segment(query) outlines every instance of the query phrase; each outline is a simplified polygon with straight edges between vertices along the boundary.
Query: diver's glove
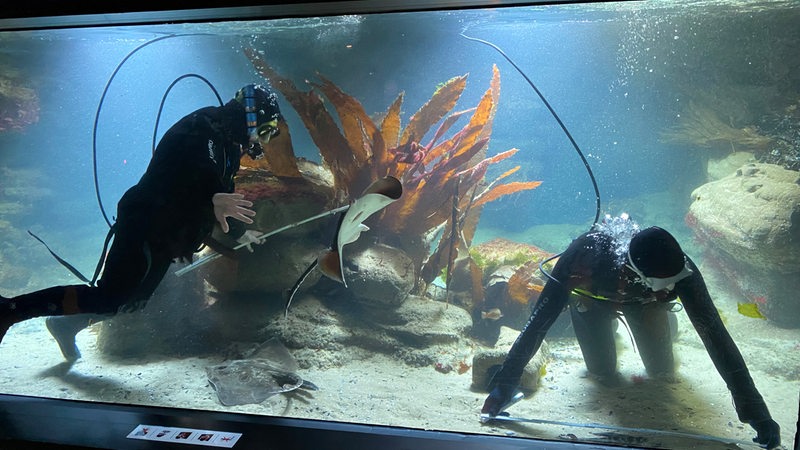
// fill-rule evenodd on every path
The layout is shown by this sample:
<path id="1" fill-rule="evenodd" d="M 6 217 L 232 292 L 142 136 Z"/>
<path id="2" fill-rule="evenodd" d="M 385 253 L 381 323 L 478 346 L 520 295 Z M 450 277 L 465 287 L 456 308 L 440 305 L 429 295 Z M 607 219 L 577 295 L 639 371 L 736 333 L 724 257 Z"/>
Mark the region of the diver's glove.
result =
<path id="1" fill-rule="evenodd" d="M 771 418 L 758 421 L 751 421 L 750 424 L 753 429 L 757 432 L 757 437 L 752 440 L 768 449 L 772 449 L 780 447 L 780 426 Z"/>
<path id="2" fill-rule="evenodd" d="M 253 252 L 252 245 L 259 245 L 264 243 L 264 238 L 259 237 L 263 234 L 254 230 L 247 230 L 236 240 L 240 245 L 244 245 L 251 253 Z"/>
<path id="3" fill-rule="evenodd" d="M 494 417 L 500 414 L 506 409 L 519 401 L 523 398 L 522 392 L 514 385 L 502 383 L 498 383 L 492 390 L 486 399 L 482 408 L 481 413 L 482 417 L 489 416 Z"/>

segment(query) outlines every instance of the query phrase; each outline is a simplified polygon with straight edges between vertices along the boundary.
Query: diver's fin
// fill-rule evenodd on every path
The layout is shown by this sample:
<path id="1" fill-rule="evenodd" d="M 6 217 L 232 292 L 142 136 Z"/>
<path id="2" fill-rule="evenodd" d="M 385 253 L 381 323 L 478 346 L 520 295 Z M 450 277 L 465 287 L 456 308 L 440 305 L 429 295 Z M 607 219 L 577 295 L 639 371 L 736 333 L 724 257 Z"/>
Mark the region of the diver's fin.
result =
<path id="1" fill-rule="evenodd" d="M 46 327 L 52 336 L 56 341 L 66 361 L 70 362 L 74 362 L 82 356 L 76 344 L 75 340 L 77 333 L 92 324 L 104 320 L 110 316 L 95 314 L 74 314 L 76 315 L 56 316 L 47 317 L 45 323 Z"/>

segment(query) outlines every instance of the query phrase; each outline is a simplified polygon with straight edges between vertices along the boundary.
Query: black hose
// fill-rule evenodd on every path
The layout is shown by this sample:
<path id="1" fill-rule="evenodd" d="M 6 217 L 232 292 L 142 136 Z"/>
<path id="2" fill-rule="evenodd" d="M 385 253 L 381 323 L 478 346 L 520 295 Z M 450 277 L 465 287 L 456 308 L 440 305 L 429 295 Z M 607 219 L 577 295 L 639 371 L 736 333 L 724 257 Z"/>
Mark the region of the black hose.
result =
<path id="1" fill-rule="evenodd" d="M 215 95 L 221 107 L 224 104 L 222 99 L 218 92 L 211 82 L 201 75 L 190 73 L 182 75 L 174 80 L 165 91 L 158 109 L 152 140 L 152 152 L 154 152 L 156 147 L 156 141 L 159 123 L 165 102 L 168 95 L 171 90 L 177 83 L 186 78 L 194 77 L 199 79 L 206 83 Z"/>
<path id="2" fill-rule="evenodd" d="M 93 174 L 96 196 L 101 212 L 108 226 L 113 226 L 107 215 L 101 199 L 99 186 L 97 166 L 97 131 L 101 109 L 110 86 L 113 80 L 123 65 L 137 52 L 143 48 L 156 42 L 166 39 L 176 37 L 200 35 L 206 35 L 209 33 L 191 33 L 178 35 L 173 34 L 158 37 L 144 43 L 137 47 L 126 55 L 115 68 L 108 80 L 103 90 L 97 109 L 93 127 L 92 146 Z"/>
<path id="3" fill-rule="evenodd" d="M 503 56 L 522 76 L 536 93 L 560 126 L 584 164 L 593 186 L 596 199 L 596 212 L 593 225 L 598 223 L 601 210 L 601 205 L 599 188 L 592 170 L 585 156 L 569 131 L 561 119 L 544 96 L 532 81 L 512 59 L 501 49 L 496 45 L 488 41 L 468 36 L 463 33 L 459 34 L 466 39 L 481 43 L 490 46 Z M 546 277 L 555 282 L 560 282 L 544 269 L 544 264 L 560 256 L 563 252 L 542 260 L 539 264 L 539 269 Z"/>
<path id="4" fill-rule="evenodd" d="M 482 43 L 491 47 L 503 56 L 523 77 L 526 81 L 533 89 L 555 119 L 567 137 L 584 164 L 593 186 L 596 198 L 596 213 L 593 224 L 597 223 L 600 216 L 601 206 L 599 189 L 592 170 L 585 156 L 569 131 L 561 119 L 544 96 L 531 80 L 511 58 L 501 49 L 496 45 L 488 41 L 468 36 L 463 33 L 459 34 L 466 39 Z"/>

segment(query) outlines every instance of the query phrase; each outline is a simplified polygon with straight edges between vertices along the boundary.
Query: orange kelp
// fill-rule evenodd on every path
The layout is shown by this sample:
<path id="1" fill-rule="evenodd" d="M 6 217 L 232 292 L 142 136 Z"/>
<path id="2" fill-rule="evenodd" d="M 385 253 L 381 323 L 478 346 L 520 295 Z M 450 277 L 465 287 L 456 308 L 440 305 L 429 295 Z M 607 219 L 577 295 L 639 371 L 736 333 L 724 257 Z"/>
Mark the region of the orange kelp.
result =
<path id="1" fill-rule="evenodd" d="M 319 82 L 305 81 L 311 90 L 302 91 L 272 68 L 256 50 L 246 49 L 246 53 L 255 67 L 289 103 L 296 111 L 320 152 L 324 166 L 330 170 L 334 179 L 335 205 L 350 200 L 377 179 L 389 175 L 402 179 L 404 191 L 402 198 L 386 208 L 384 213 L 371 219 L 370 227 L 387 243 L 403 250 L 418 264 L 428 259 L 421 276 L 428 283 L 447 266 L 449 272 L 456 258 L 469 258 L 468 252 L 483 204 L 501 196 L 537 187 L 541 182 L 496 183 L 517 170 L 511 169 L 487 185 L 483 179 L 489 166 L 512 156 L 518 150 L 512 149 L 489 158 L 486 154 L 500 91 L 500 72 L 495 65 L 490 86 L 475 108 L 451 113 L 466 86 L 467 75 L 454 77 L 438 87 L 432 96 L 409 120 L 403 129 L 400 114 L 404 94 L 400 93 L 376 124 L 358 101 L 318 73 Z M 287 175 L 295 174 L 290 159 L 294 158 L 290 145 L 282 151 L 266 157 L 282 160 L 268 160 L 269 167 L 287 167 Z M 438 248 L 431 257 L 424 235 L 443 229 Z M 459 119 L 470 114 L 469 122 L 451 136 L 445 136 Z M 439 123 L 431 141 L 423 145 L 420 141 Z M 335 110 L 341 128 L 326 107 L 323 96 Z"/>

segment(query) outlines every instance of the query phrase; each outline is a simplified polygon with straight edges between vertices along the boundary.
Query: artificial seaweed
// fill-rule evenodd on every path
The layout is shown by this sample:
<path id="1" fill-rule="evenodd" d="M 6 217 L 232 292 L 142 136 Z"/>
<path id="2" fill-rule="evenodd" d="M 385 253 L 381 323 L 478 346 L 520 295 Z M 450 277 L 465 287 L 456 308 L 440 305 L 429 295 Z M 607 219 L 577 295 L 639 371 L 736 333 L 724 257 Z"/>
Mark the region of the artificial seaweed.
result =
<path id="1" fill-rule="evenodd" d="M 332 172 L 336 194 L 334 202 L 339 204 L 352 199 L 352 192 L 360 192 L 376 179 L 389 175 L 402 180 L 404 193 L 401 198 L 387 207 L 383 213 L 370 218 L 370 225 L 384 242 L 404 250 L 428 276 L 439 273 L 447 266 L 450 273 L 457 260 L 470 259 L 467 249 L 471 243 L 483 205 L 504 195 L 536 188 L 540 182 L 497 183 L 514 172 L 510 170 L 486 186 L 484 179 L 488 167 L 515 154 L 518 150 L 514 149 L 486 158 L 500 91 L 500 73 L 495 65 L 489 87 L 476 106 L 453 112 L 466 86 L 468 75 L 456 76 L 439 85 L 429 100 L 412 115 L 404 128 L 401 117 L 404 95 L 401 91 L 379 120 L 369 117 L 359 101 L 318 73 L 318 82 L 305 81 L 310 91 L 303 92 L 272 68 L 258 52 L 247 48 L 246 53 L 255 67 L 286 99 L 297 112 L 320 152 L 324 166 Z M 442 232 L 432 255 L 426 237 L 437 229 Z M 469 121 L 454 133 L 447 134 L 465 116 Z M 438 124 L 432 138 L 424 144 L 420 141 Z M 332 107 L 329 112 L 323 96 Z"/>

